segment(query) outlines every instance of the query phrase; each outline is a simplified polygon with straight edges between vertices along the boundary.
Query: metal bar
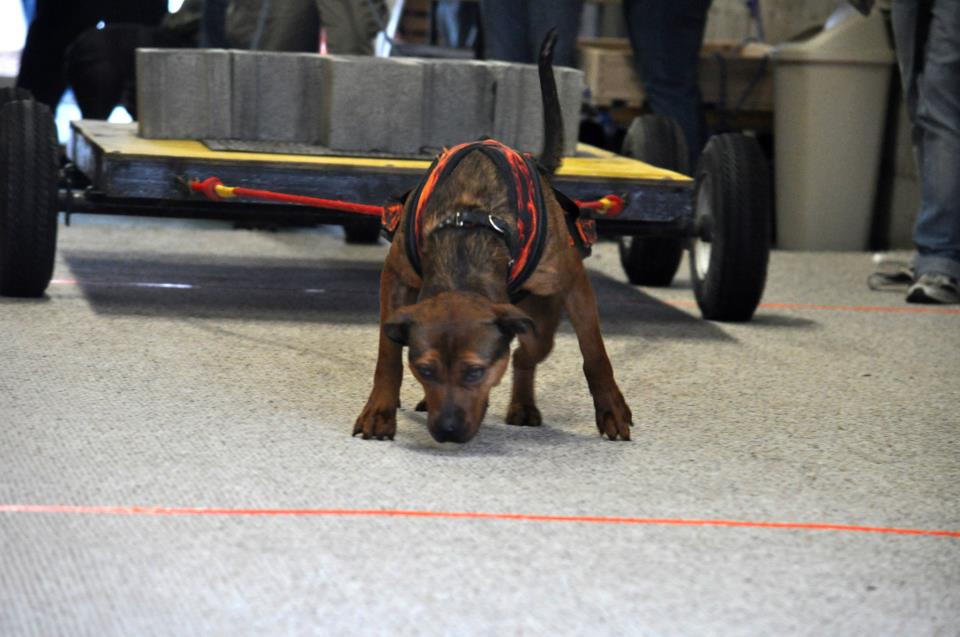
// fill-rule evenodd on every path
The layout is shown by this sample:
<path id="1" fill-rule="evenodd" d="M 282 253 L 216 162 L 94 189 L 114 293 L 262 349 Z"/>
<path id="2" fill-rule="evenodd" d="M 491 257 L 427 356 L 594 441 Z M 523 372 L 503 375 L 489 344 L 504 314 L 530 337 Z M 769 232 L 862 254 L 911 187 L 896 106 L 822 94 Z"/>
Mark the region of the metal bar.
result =
<path id="1" fill-rule="evenodd" d="M 213 202 L 204 200 L 160 200 L 148 198 L 112 198 L 92 190 L 81 191 L 61 188 L 59 192 L 60 210 L 68 214 L 99 214 L 103 215 L 254 222 L 269 222 L 305 226 L 320 225 L 379 224 L 378 220 L 365 216 L 293 204 L 278 204 L 236 201 Z M 637 235 L 646 236 L 681 237 L 693 236 L 693 222 L 684 217 L 654 219 L 632 218 L 620 216 L 614 219 L 597 218 L 598 232 L 603 236 Z"/>
<path id="2" fill-rule="evenodd" d="M 233 221 L 266 221 L 300 225 L 380 224 L 376 218 L 292 204 L 274 204 L 239 202 L 214 202 L 202 200 L 164 200 L 137 198 L 110 198 L 94 191 L 78 191 L 61 188 L 59 194 L 60 211 L 69 214 L 96 214 L 120 216 L 139 216 L 163 218 L 198 219 Z"/>

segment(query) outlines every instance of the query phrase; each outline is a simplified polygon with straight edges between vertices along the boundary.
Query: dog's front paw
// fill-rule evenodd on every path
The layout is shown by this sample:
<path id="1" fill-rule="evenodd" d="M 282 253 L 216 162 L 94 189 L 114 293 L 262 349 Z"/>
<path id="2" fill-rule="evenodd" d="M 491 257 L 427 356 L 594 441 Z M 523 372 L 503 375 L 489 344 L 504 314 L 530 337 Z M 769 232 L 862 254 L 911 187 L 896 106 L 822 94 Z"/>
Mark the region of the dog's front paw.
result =
<path id="1" fill-rule="evenodd" d="M 359 417 L 356 420 L 353 431 L 353 436 L 361 434 L 363 439 L 375 438 L 379 440 L 389 439 L 393 441 L 396 430 L 396 401 L 382 402 L 371 396 Z"/>
<path id="2" fill-rule="evenodd" d="M 630 428 L 632 424 L 632 414 L 620 391 L 615 388 L 613 391 L 594 399 L 596 414 L 596 423 L 601 436 L 606 435 L 608 439 L 614 440 L 620 439 L 626 441 L 630 440 Z"/>
<path id="3" fill-rule="evenodd" d="M 507 424 L 518 426 L 540 426 L 542 422 L 541 414 L 538 408 L 532 404 L 511 403 L 508 409 L 506 420 Z"/>

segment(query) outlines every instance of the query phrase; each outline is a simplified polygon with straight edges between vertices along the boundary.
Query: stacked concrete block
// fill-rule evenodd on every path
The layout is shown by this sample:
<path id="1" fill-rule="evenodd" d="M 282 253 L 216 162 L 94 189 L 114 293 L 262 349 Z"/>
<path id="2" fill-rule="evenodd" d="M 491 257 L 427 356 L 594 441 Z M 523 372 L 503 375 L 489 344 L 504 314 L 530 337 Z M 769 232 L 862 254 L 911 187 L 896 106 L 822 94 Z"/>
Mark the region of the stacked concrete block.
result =
<path id="1" fill-rule="evenodd" d="M 234 51 L 232 77 L 232 121 L 230 138 L 242 140 L 293 142 L 321 144 L 323 96 L 325 91 L 322 56 L 311 54 Z"/>
<path id="2" fill-rule="evenodd" d="M 321 143 L 334 150 L 380 151 L 400 153 L 418 153 L 422 147 L 423 131 L 422 109 L 425 99 L 423 92 L 424 65 L 417 60 L 405 59 L 387 59 L 358 56 L 324 56 L 325 89 L 323 98 Z"/>
<path id="3" fill-rule="evenodd" d="M 490 62 L 374 58 L 362 56 L 321 56 L 310 54 L 209 50 L 142 49 L 137 52 L 140 134 L 148 138 L 225 139 L 322 145 L 334 151 L 381 152 L 404 155 L 428 152 L 488 135 L 520 150 L 540 154 L 543 146 L 543 114 L 537 66 Z M 564 120 L 565 154 L 572 154 L 576 143 L 582 87 L 582 72 L 558 67 L 555 72 Z"/>
<path id="4" fill-rule="evenodd" d="M 136 59 L 138 83 L 137 95 L 140 135 L 147 138 L 199 139 L 229 137 L 231 133 L 231 53 L 223 50 L 169 49 L 138 49 Z"/>
<path id="5" fill-rule="evenodd" d="M 493 136 L 495 105 L 495 78 L 489 71 L 488 66 L 482 62 L 464 61 L 424 60 L 424 79 L 423 94 L 425 98 L 422 105 L 423 123 L 423 147 L 433 150 L 486 136 Z"/>
<path id="6" fill-rule="evenodd" d="M 490 62 L 488 68 L 494 79 L 495 103 L 492 137 L 522 152 L 540 153 L 543 146 L 543 120 L 538 71 L 536 66 L 495 62 Z"/>
<path id="7" fill-rule="evenodd" d="M 542 151 L 544 140 L 542 101 L 538 68 L 534 65 L 495 63 L 489 63 L 490 71 L 495 79 L 495 118 L 492 136 L 521 151 L 538 154 Z M 583 87 L 583 75 L 581 71 L 567 68 L 554 68 L 564 126 L 564 155 L 572 155 L 575 149 L 578 133 Z"/>
<path id="8" fill-rule="evenodd" d="M 575 153 L 579 133 L 581 109 L 583 100 L 585 82 L 583 71 L 571 68 L 555 68 L 555 73 L 564 126 L 564 155 L 569 156 Z"/>

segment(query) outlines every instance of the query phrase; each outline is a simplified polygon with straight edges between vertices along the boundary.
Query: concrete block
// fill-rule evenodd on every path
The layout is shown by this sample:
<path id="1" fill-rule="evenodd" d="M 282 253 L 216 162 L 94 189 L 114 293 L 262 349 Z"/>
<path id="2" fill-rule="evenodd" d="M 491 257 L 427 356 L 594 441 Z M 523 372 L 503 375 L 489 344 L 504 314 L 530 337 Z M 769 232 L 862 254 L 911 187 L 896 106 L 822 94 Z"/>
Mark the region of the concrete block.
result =
<path id="1" fill-rule="evenodd" d="M 543 113 L 538 68 L 534 65 L 509 64 L 492 62 L 489 69 L 495 79 L 495 110 L 494 137 L 520 151 L 541 154 L 543 146 Z M 564 125 L 564 155 L 574 154 L 579 130 L 580 111 L 583 89 L 583 73 L 575 69 L 559 67 L 554 69 Z"/>
<path id="2" fill-rule="evenodd" d="M 417 153 L 423 145 L 423 83 L 424 65 L 415 60 L 380 58 L 360 56 L 323 56 L 326 89 L 323 96 L 321 143 L 335 150 L 380 151 L 400 153 Z"/>
<path id="3" fill-rule="evenodd" d="M 424 67 L 423 110 L 423 145 L 433 151 L 461 143 L 472 141 L 484 136 L 494 136 L 494 110 L 495 102 L 494 79 L 485 63 L 473 61 L 423 60 Z"/>
<path id="4" fill-rule="evenodd" d="M 245 140 L 293 142 L 315 144 L 320 142 L 322 124 L 322 98 L 324 91 L 323 65 L 320 56 L 315 54 L 233 51 L 232 119 L 231 138 Z"/>
<path id="5" fill-rule="evenodd" d="M 138 112 L 140 136 L 148 138 L 196 139 L 229 137 L 231 133 L 231 55 L 227 50 L 169 49 L 138 49 L 136 55 Z"/>
<path id="6" fill-rule="evenodd" d="M 541 153 L 543 145 L 543 121 L 541 100 L 537 67 L 533 65 L 490 62 L 488 68 L 494 79 L 495 99 L 493 137 L 521 152 L 530 152 L 536 155 Z"/>
<path id="7" fill-rule="evenodd" d="M 564 156 L 571 156 L 575 153 L 579 132 L 581 111 L 585 84 L 584 71 L 565 67 L 555 68 L 555 73 L 564 126 Z"/>

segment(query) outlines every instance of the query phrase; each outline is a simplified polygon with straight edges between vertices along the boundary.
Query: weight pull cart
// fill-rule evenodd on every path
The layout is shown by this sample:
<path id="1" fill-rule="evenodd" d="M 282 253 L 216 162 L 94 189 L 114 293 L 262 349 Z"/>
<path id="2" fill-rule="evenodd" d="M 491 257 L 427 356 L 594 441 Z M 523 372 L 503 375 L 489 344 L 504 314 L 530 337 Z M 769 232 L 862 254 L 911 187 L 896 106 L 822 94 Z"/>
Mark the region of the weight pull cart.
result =
<path id="1" fill-rule="evenodd" d="M 195 140 L 150 140 L 137 137 L 135 125 L 82 121 L 73 123 L 65 165 L 60 163 L 53 118 L 45 106 L 10 90 L 0 102 L 0 295 L 42 297 L 53 272 L 58 212 L 303 224 L 342 224 L 350 241 L 374 240 L 381 222 L 368 210 L 415 186 L 431 162 L 424 160 L 215 151 Z M 632 283 L 667 286 L 678 269 L 683 250 L 689 248 L 694 293 L 705 319 L 747 321 L 758 305 L 764 286 L 768 254 L 770 193 L 767 167 L 754 139 L 740 135 L 714 136 L 704 151 L 693 178 L 685 176 L 686 154 L 680 131 L 672 121 L 656 116 L 638 117 L 628 133 L 623 156 L 581 144 L 575 157 L 565 158 L 554 179 L 555 187 L 593 212 L 599 235 L 619 237 L 621 261 Z M 189 183 L 210 185 L 212 177 L 229 186 L 222 194 L 242 193 L 247 188 L 360 204 L 368 214 L 322 206 L 245 200 L 241 197 L 205 199 Z M 610 200 L 609 194 L 622 197 L 622 206 L 609 206 Z"/>

